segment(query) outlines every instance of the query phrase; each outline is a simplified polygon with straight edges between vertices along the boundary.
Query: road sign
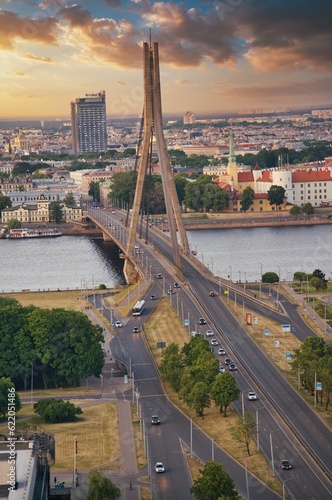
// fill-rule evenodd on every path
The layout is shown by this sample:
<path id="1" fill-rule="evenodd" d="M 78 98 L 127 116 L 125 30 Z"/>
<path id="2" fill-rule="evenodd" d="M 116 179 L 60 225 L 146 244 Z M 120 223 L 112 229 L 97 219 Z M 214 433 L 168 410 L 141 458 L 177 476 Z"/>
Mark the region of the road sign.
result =
<path id="1" fill-rule="evenodd" d="M 258 324 L 259 320 L 258 317 L 254 317 L 253 320 L 254 324 Z"/>
<path id="2" fill-rule="evenodd" d="M 279 340 L 275 340 L 274 342 L 274 346 L 275 348 L 279 348 L 280 346 L 280 341 Z"/>
<path id="3" fill-rule="evenodd" d="M 188 319 L 184 319 L 184 326 L 189 326 L 189 320 Z"/>
<path id="4" fill-rule="evenodd" d="M 283 324 L 282 327 L 282 332 L 290 332 L 291 330 L 291 325 L 289 324 Z"/>
<path id="5" fill-rule="evenodd" d="M 265 328 L 264 331 L 264 335 L 268 336 L 269 334 L 270 336 L 270 329 L 269 328 Z"/>
<path id="6" fill-rule="evenodd" d="M 322 390 L 322 383 L 320 382 L 316 382 L 316 390 Z"/>
<path id="7" fill-rule="evenodd" d="M 286 356 L 286 360 L 289 361 L 290 361 L 292 357 L 291 353 L 288 353 L 287 351 Z"/>

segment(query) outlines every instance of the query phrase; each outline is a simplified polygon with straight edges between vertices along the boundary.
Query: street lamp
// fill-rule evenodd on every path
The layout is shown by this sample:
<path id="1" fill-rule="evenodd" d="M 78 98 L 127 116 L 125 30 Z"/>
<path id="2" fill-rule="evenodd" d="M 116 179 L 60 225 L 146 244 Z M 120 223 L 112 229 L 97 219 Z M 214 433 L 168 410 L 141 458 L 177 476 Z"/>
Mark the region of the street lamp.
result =
<path id="1" fill-rule="evenodd" d="M 265 406 L 263 406 L 256 409 L 256 437 L 257 451 L 261 450 L 260 449 L 259 438 L 259 426 L 258 411 L 261 409 L 265 409 Z"/>
<path id="2" fill-rule="evenodd" d="M 282 429 L 275 429 L 270 432 L 270 445 L 271 457 L 272 475 L 274 478 L 275 474 L 274 459 L 273 454 L 273 450 L 272 433 L 280 430 Z"/>
<path id="3" fill-rule="evenodd" d="M 111 387 L 113 391 L 113 374 L 114 370 L 115 369 L 111 368 Z"/>
<path id="4" fill-rule="evenodd" d="M 296 479 L 294 478 L 289 478 L 283 481 L 283 492 L 282 496 L 283 500 L 285 500 L 286 499 L 285 494 L 286 493 L 285 490 L 285 483 L 288 481 Z"/>

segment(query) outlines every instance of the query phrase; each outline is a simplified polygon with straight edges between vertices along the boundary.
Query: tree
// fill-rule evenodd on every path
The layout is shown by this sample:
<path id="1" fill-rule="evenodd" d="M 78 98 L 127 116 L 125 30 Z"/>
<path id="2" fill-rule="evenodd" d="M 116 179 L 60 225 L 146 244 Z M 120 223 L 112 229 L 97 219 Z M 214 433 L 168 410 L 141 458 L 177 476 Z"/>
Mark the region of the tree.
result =
<path id="1" fill-rule="evenodd" d="M 302 213 L 306 214 L 308 219 L 310 218 L 310 214 L 311 216 L 314 212 L 314 208 L 311 203 L 307 202 L 309 203 L 305 203 L 302 208 Z"/>
<path id="2" fill-rule="evenodd" d="M 2 377 L 0 379 L 0 415 L 4 418 L 9 411 L 10 416 L 15 414 L 11 412 L 18 412 L 21 408 L 21 403 L 20 398 L 18 394 L 15 390 L 14 385 L 10 378 Z"/>
<path id="3" fill-rule="evenodd" d="M 209 389 L 207 384 L 203 382 L 197 382 L 192 388 L 187 397 L 187 402 L 189 407 L 195 409 L 197 416 L 204 416 L 204 408 L 210 407 L 211 402 L 209 393 Z"/>
<path id="4" fill-rule="evenodd" d="M 18 219 L 12 218 L 14 219 L 10 219 L 7 224 L 8 230 L 13 229 L 17 229 L 22 227 L 22 223 Z"/>
<path id="5" fill-rule="evenodd" d="M 229 195 L 215 183 L 205 184 L 205 187 L 202 198 L 203 207 L 206 212 L 211 210 L 215 212 L 223 211 L 224 209 L 228 207 L 229 203 Z"/>
<path id="6" fill-rule="evenodd" d="M 274 283 L 279 282 L 279 275 L 274 272 L 267 272 L 262 275 L 262 282 L 265 283 Z"/>
<path id="7" fill-rule="evenodd" d="M 324 273 L 319 269 L 315 269 L 312 274 L 313 277 L 316 277 L 326 282 L 329 281 L 325 279 L 325 273 Z"/>
<path id="8" fill-rule="evenodd" d="M 69 192 L 62 201 L 68 207 L 72 207 L 76 206 L 76 201 L 74 196 L 72 192 Z"/>
<path id="9" fill-rule="evenodd" d="M 252 413 L 245 411 L 243 415 L 237 419 L 236 425 L 233 434 L 236 439 L 241 443 L 245 444 L 248 456 L 250 456 L 250 443 L 252 439 L 252 434 L 256 427 L 256 423 Z"/>
<path id="10" fill-rule="evenodd" d="M 316 291 L 319 290 L 326 290 L 327 288 L 327 283 L 323 279 L 316 277 L 312 277 L 309 281 L 310 286 L 314 287 Z"/>
<path id="11" fill-rule="evenodd" d="M 237 500 L 240 498 L 235 489 L 234 482 L 230 475 L 225 471 L 223 465 L 213 461 L 209 461 L 205 464 L 204 469 L 198 469 L 201 475 L 195 480 L 193 485 L 189 491 L 194 495 L 196 500 L 218 500 L 222 499 L 233 500 Z"/>
<path id="12" fill-rule="evenodd" d="M 174 178 L 175 185 L 179 202 L 180 206 L 183 204 L 185 196 L 185 188 L 188 182 L 187 178 L 182 175 L 176 175 Z"/>
<path id="13" fill-rule="evenodd" d="M 290 209 L 289 211 L 290 215 L 295 216 L 297 220 L 297 217 L 297 216 L 301 214 L 302 210 L 300 209 L 302 208 L 297 205 L 293 205 Z"/>
<path id="14" fill-rule="evenodd" d="M 87 500 L 117 500 L 121 498 L 121 492 L 119 488 L 109 479 L 105 476 L 103 472 L 99 470 L 93 470 L 89 472 L 88 479 L 88 487 Z"/>
<path id="15" fill-rule="evenodd" d="M 137 171 L 131 171 L 129 172 L 120 172 L 115 174 L 112 178 L 112 186 L 111 191 L 108 196 L 110 201 L 114 200 L 118 200 L 119 202 L 123 202 L 131 204 L 133 202 L 136 185 L 137 175 Z"/>
<path id="16" fill-rule="evenodd" d="M 268 191 L 267 194 L 267 198 L 270 203 L 271 206 L 276 204 L 276 208 L 282 204 L 284 200 L 285 196 L 285 190 L 282 186 L 272 185 Z"/>
<path id="17" fill-rule="evenodd" d="M 254 199 L 254 190 L 249 186 L 243 190 L 242 197 L 240 203 L 242 209 L 245 213 L 248 210 L 253 203 Z"/>
<path id="18" fill-rule="evenodd" d="M 295 272 L 293 276 L 293 280 L 296 281 L 300 281 L 300 282 L 304 281 L 307 277 L 307 273 L 298 271 L 299 272 Z"/>
<path id="19" fill-rule="evenodd" d="M 49 398 L 45 398 L 40 400 L 34 404 L 34 411 L 40 415 L 45 422 L 51 423 L 72 422 L 76 420 L 76 416 L 83 413 L 81 408 L 67 401 L 66 402 L 61 399 Z"/>
<path id="20" fill-rule="evenodd" d="M 50 219 L 57 223 L 57 224 L 61 222 L 63 219 L 63 214 L 62 210 L 61 203 L 57 201 L 52 201 L 49 206 L 50 212 Z"/>
<path id="21" fill-rule="evenodd" d="M 211 387 L 211 396 L 214 400 L 216 405 L 220 407 L 220 413 L 224 412 L 224 417 L 227 416 L 226 412 L 228 407 L 231 402 L 239 399 L 240 395 L 240 389 L 236 386 L 236 382 L 234 377 L 229 373 L 220 373 L 215 379 Z"/>
<path id="22" fill-rule="evenodd" d="M 184 367 L 182 357 L 179 351 L 179 347 L 176 343 L 172 343 L 163 350 L 162 360 L 160 370 L 165 379 L 169 382 L 173 390 L 179 391 L 181 384 L 181 378 L 183 374 Z"/>
<path id="23" fill-rule="evenodd" d="M 99 182 L 91 181 L 89 185 L 88 195 L 92 197 L 94 201 L 100 202 L 100 183 L 102 180 L 99 181 Z"/>
<path id="24" fill-rule="evenodd" d="M 0 216 L 1 214 L 1 213 L 4 208 L 8 208 L 12 207 L 12 203 L 11 199 L 7 196 L 0 194 Z"/>

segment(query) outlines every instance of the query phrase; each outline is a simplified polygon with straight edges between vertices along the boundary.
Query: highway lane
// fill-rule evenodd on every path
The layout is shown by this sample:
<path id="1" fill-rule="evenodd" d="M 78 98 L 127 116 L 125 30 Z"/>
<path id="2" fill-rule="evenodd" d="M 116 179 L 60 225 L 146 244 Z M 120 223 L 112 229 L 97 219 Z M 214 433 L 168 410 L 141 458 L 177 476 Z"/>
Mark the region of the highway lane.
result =
<path id="1" fill-rule="evenodd" d="M 294 407 L 293 398 L 295 393 L 286 382 L 286 387 L 277 386 L 275 377 L 279 378 L 277 381 L 280 385 L 280 378 L 283 379 L 278 372 L 271 374 L 269 369 L 270 362 L 264 359 L 264 355 L 258 350 L 255 358 L 251 353 L 251 357 L 253 364 L 260 365 L 260 369 L 253 379 L 253 380 L 257 379 L 261 383 L 271 379 L 272 386 L 267 389 L 264 386 L 263 390 L 268 394 L 271 400 L 271 394 L 275 395 L 276 390 L 282 395 L 280 403 L 281 403 L 281 408 L 285 408 L 283 411 L 285 416 L 289 413 L 298 413 L 298 403 Z M 248 351 L 248 346 L 253 347 L 245 332 L 241 332 L 242 329 L 235 323 L 233 317 L 228 318 L 229 323 L 226 322 L 227 329 L 219 332 L 226 337 L 229 342 L 237 352 L 237 358 L 234 353 L 235 359 L 242 362 L 243 366 L 247 365 L 248 361 L 239 348 L 241 345 L 245 346 L 245 355 Z M 305 465 L 304 468 L 304 474 L 299 476 L 299 481 L 291 480 L 287 485 L 289 489 L 297 482 L 298 483 L 303 484 L 303 495 L 308 496 L 309 490 L 312 494 L 312 498 L 330 498 L 326 496 L 328 490 L 321 485 L 323 489 L 320 491 L 320 481 L 315 480 L 313 472 L 309 467 L 309 471 L 305 472 Z M 211 298 L 208 298 L 208 292 L 211 286 L 206 280 L 189 265 L 189 268 L 185 270 L 185 275 L 188 271 L 188 275 L 195 291 L 195 284 L 199 284 L 196 287 L 196 292 L 203 300 L 205 310 L 209 310 L 211 304 Z M 216 311 L 213 312 L 215 324 L 220 324 L 221 317 L 220 316 L 222 305 L 220 302 Z M 302 419 L 308 423 L 307 413 L 310 409 L 304 404 L 304 408 L 302 412 Z M 172 260 L 169 249 L 163 248 L 165 244 L 164 240 L 160 240 L 162 252 L 168 254 L 167 256 Z M 225 317 L 227 318 L 228 309 L 222 311 L 222 319 L 221 323 L 225 322 Z M 267 439 L 271 434 L 273 430 L 273 437 L 275 434 L 272 424 L 269 431 L 267 426 Z M 329 438 L 326 439 L 322 438 L 318 442 L 322 448 L 321 443 L 330 443 Z M 288 405 L 286 405 L 285 397 L 290 391 L 290 401 L 288 401 Z M 240 333 L 236 335 L 227 336 L 228 330 L 232 332 Z M 160 243 L 154 234 L 154 244 L 158 246 Z M 291 453 L 294 456 L 302 454 L 297 450 Z M 306 483 L 309 480 L 313 488 L 309 489 Z M 316 428 L 320 431 L 322 424 L 320 421 L 319 424 Z M 202 283 L 205 283 L 206 288 L 203 293 Z M 301 429 L 303 422 L 299 422 L 298 428 Z M 275 448 L 275 454 L 279 453 L 278 448 Z M 327 446 L 327 454 L 330 453 L 328 444 Z M 297 497 L 299 492 L 297 485 L 296 488 Z M 311 435 L 310 439 L 317 437 Z M 209 303 L 206 303 L 206 299 L 210 301 Z M 202 314 L 197 311 L 196 314 Z M 266 449 L 270 443 L 267 443 Z M 251 376 L 252 374 L 252 370 L 250 370 Z M 299 470 L 303 470 L 302 466 Z M 315 429 L 313 434 L 316 434 Z M 273 401 L 275 405 L 277 403 Z M 261 414 L 266 412 L 260 412 Z M 262 441 L 262 447 L 264 444 Z"/>
<path id="2" fill-rule="evenodd" d="M 182 262 L 185 278 L 189 278 L 191 288 L 196 295 L 203 310 L 207 311 L 206 315 L 210 318 L 222 337 L 233 350 L 233 356 L 240 366 L 245 368 L 250 376 L 277 409 L 279 413 L 292 429 L 302 440 L 315 456 L 320 458 L 325 471 L 331 476 L 331 432 L 287 382 L 236 321 L 222 302 L 209 297 L 210 282 L 206 279 L 187 262 L 183 258 Z M 323 475 L 317 472 L 321 479 L 317 479 L 314 465 L 301 464 L 302 474 L 294 481 L 290 481 L 288 485 L 289 489 L 295 489 L 295 481 L 298 495 L 300 490 L 306 497 L 310 491 L 313 498 L 330 498 L 331 482 Z M 290 450 L 287 445 L 286 450 L 294 457 L 298 457 L 301 462 L 302 450 L 292 446 Z M 170 250 L 165 247 L 165 243 L 162 239 L 159 249 L 171 259 Z M 275 460 L 284 458 L 276 447 L 275 452 Z M 292 440 L 292 434 L 288 432 L 290 444 Z M 269 449 L 269 441 L 264 448 Z"/>
<path id="3" fill-rule="evenodd" d="M 149 463 L 152 470 L 153 484 L 156 494 L 156 498 L 168 500 L 171 498 L 180 500 L 192 498 L 189 490 L 191 486 L 191 480 L 186 462 L 182 449 L 180 439 L 190 446 L 190 421 L 165 396 L 156 368 L 146 347 L 141 334 L 132 334 L 133 327 L 143 324 L 156 304 L 149 299 L 150 293 L 146 297 L 147 306 L 142 316 L 130 318 L 126 325 L 118 329 L 117 333 L 112 342 L 112 351 L 114 356 L 130 367 L 134 375 L 135 385 L 134 400 L 138 391 L 149 451 Z M 215 460 L 221 462 L 234 479 L 238 491 L 245 496 L 247 489 L 245 473 L 244 469 L 217 446 L 214 447 Z M 212 458 L 212 446 L 210 438 L 197 428 L 193 432 L 193 451 L 204 462 Z M 275 500 L 280 497 L 270 490 L 253 476 L 249 474 L 248 478 L 251 499 L 260 498 Z M 159 460 L 164 463 L 166 470 L 165 474 L 158 474 L 153 471 L 154 463 Z M 152 414 L 158 414 L 161 421 L 161 426 L 154 426 L 150 424 Z M 157 284 L 152 288 L 151 293 L 158 293 L 159 288 Z"/>

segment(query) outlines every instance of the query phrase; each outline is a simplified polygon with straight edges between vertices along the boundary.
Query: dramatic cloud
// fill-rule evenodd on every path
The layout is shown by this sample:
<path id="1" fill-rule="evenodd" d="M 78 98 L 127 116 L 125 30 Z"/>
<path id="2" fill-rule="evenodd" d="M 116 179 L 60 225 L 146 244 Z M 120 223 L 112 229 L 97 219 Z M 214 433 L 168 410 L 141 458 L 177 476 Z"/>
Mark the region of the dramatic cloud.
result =
<path id="1" fill-rule="evenodd" d="M 160 45 L 161 56 L 164 63 L 168 63 L 180 67 L 191 67 L 200 66 L 206 58 L 216 64 L 229 63 L 234 63 L 243 50 L 243 43 L 235 39 L 236 26 L 231 19 L 226 23 L 213 11 L 203 14 L 199 10 L 192 8 L 187 10 L 184 4 L 175 4 L 156 2 L 143 14 L 148 26 L 152 27 L 153 38 L 157 39 Z"/>
<path id="2" fill-rule="evenodd" d="M 82 44 L 80 48 L 89 53 L 92 59 L 98 58 L 106 62 L 120 66 L 120 67 L 133 68 L 142 66 L 142 51 L 140 41 L 142 37 L 141 33 L 129 22 L 125 20 L 116 21 L 109 18 L 93 19 L 90 12 L 75 4 L 74 6 L 60 10 L 58 15 L 68 22 L 70 28 L 80 37 Z"/>
<path id="3" fill-rule="evenodd" d="M 58 21 L 53 18 L 31 19 L 33 18 L 21 17 L 14 13 L 6 11 L 0 11 L 0 49 L 12 50 L 14 45 L 15 40 L 19 39 L 37 42 L 52 45 L 56 44 L 57 41 L 56 32 L 58 25 Z"/>
<path id="4" fill-rule="evenodd" d="M 239 30 L 249 43 L 248 59 L 255 67 L 265 71 L 274 71 L 283 70 L 294 71 L 306 69 L 332 72 L 332 60 L 331 56 L 332 36 L 331 24 L 332 12 L 332 0 L 316 0 L 315 2 L 302 0 L 281 0 L 277 2 L 262 0 L 257 0 L 253 2 L 244 2 L 234 14 L 238 16 Z"/>

